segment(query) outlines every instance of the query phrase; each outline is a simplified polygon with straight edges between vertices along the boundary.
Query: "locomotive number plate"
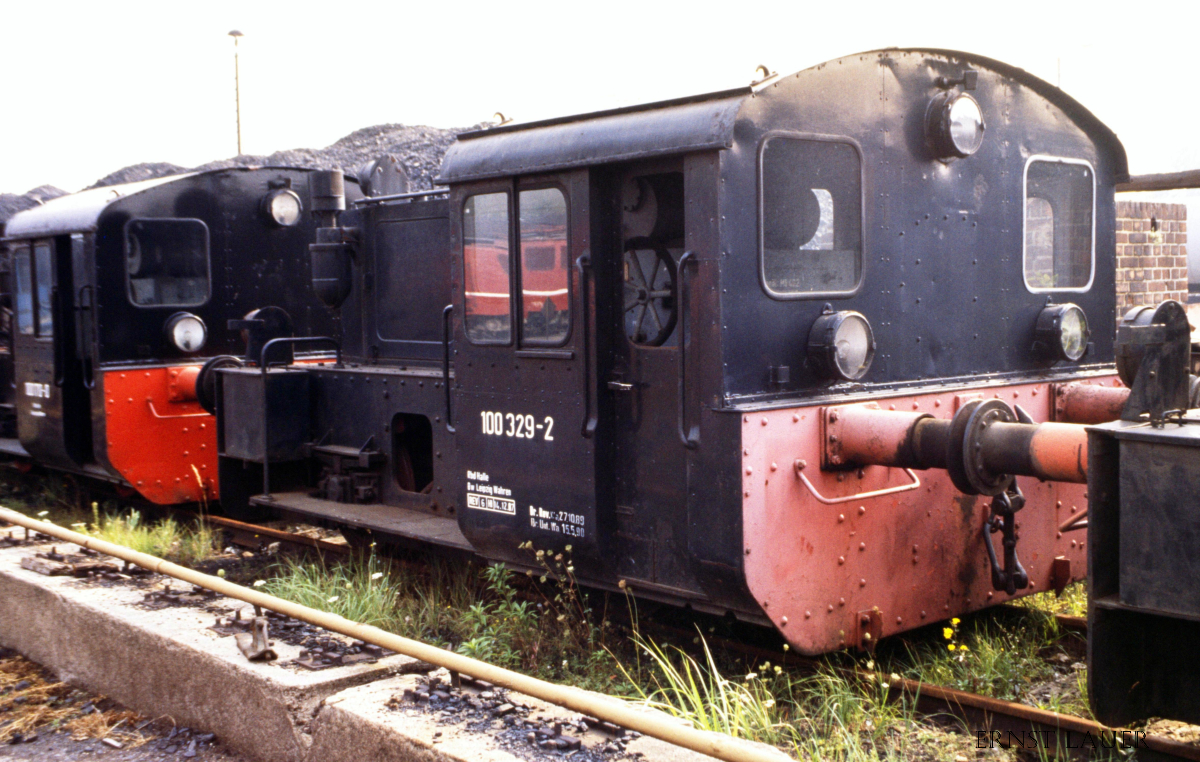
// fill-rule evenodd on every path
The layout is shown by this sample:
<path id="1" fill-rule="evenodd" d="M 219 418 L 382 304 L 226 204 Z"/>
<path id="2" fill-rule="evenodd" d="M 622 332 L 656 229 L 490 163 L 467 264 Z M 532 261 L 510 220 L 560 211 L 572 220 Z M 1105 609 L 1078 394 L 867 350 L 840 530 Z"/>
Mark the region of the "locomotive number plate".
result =
<path id="1" fill-rule="evenodd" d="M 554 441 L 552 432 L 554 425 L 554 419 L 549 416 L 544 417 L 541 423 L 538 423 L 533 415 L 507 413 L 488 411 L 481 411 L 481 432 L 486 435 L 503 436 L 526 439 L 533 439 L 539 436 L 545 441 Z"/>

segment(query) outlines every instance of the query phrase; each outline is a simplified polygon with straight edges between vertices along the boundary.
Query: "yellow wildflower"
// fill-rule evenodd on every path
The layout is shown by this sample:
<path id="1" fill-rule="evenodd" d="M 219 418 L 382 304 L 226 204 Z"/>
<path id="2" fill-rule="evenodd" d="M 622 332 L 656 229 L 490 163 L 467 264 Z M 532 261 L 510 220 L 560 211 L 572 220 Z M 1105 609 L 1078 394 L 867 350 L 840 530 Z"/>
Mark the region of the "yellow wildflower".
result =
<path id="1" fill-rule="evenodd" d="M 943 629 L 943 634 L 944 638 L 948 640 L 953 638 L 955 632 L 950 628 L 948 627 Z"/>

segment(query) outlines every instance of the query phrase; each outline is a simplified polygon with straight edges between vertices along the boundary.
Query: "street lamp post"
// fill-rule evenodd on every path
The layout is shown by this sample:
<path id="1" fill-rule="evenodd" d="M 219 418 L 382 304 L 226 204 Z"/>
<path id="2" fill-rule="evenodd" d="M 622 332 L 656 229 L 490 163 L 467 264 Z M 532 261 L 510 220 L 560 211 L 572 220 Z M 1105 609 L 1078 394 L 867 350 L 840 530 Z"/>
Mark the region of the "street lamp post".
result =
<path id="1" fill-rule="evenodd" d="M 242 148 L 240 124 L 240 86 L 238 56 L 238 38 L 245 36 L 239 30 L 232 30 L 227 34 L 234 39 L 235 51 L 235 101 L 237 133 L 237 152 L 238 156 L 242 155 Z"/>

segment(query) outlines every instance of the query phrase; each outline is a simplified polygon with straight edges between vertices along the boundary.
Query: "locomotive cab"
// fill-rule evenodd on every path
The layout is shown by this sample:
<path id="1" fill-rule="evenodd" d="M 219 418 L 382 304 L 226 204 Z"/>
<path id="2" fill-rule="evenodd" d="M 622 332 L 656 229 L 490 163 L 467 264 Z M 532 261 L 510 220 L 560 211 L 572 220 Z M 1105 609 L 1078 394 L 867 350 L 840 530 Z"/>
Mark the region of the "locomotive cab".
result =
<path id="1" fill-rule="evenodd" d="M 1066 94 L 1010 66 L 957 52 L 890 50 L 844 58 L 786 77 L 773 76 L 742 90 L 540 123 L 504 126 L 461 136 L 443 163 L 441 180 L 449 185 L 455 274 L 454 413 L 464 536 L 487 557 L 530 566 L 527 547 L 573 550 L 577 577 L 609 586 L 621 581 L 642 595 L 772 623 L 803 653 L 825 652 L 1083 577 L 1084 537 L 1067 519 L 1085 504 L 1081 486 L 1020 478 L 1021 547 L 1026 585 L 995 587 L 992 493 L 958 472 L 882 465 L 839 449 L 838 409 L 854 405 L 943 419 L 999 398 L 1023 421 L 1066 420 L 1054 401 L 1075 385 L 1114 387 L 1114 184 L 1128 177 L 1124 152 L 1113 133 Z M 550 230 L 559 254 L 551 260 L 544 247 Z"/>
<path id="2" fill-rule="evenodd" d="M 313 226 L 307 213 L 309 170 L 280 168 L 239 168 L 181 175 L 84 191 L 18 214 L 7 222 L 5 242 L 13 323 L 9 347 L 14 359 L 14 431 L 0 441 L 0 448 L 6 455 L 96 477 L 133 489 L 152 502 L 170 504 L 217 498 L 215 419 L 196 397 L 201 366 L 216 356 L 243 354 L 246 332 L 257 334 L 268 321 L 279 334 L 332 332 L 332 320 L 308 289 L 303 267 Z"/>

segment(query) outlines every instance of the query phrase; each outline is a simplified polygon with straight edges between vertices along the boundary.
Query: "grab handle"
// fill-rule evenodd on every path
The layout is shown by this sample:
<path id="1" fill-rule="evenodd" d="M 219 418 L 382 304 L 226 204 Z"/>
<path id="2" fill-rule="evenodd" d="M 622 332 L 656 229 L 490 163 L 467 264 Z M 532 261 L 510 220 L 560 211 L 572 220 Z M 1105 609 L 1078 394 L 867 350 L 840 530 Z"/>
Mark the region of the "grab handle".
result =
<path id="1" fill-rule="evenodd" d="M 455 433 L 455 429 L 452 423 L 451 412 L 450 360 L 451 324 L 451 318 L 454 306 L 450 304 L 443 309 L 442 318 L 443 372 L 443 383 L 445 394 L 445 427 L 448 432 Z"/>
<path id="2" fill-rule="evenodd" d="M 581 432 L 583 437 L 590 438 L 594 435 L 598 421 L 597 412 L 592 403 L 592 391 L 596 386 L 597 382 L 593 377 L 594 364 L 591 357 L 590 339 L 591 325 L 590 295 L 589 288 L 591 261 L 589 254 L 584 253 L 575 261 L 580 277 L 580 289 L 583 314 L 582 327 L 583 332 L 582 343 L 584 421 Z"/>
<path id="3" fill-rule="evenodd" d="M 904 467 L 903 471 L 913 480 L 910 484 L 859 493 L 853 495 L 834 498 L 829 498 L 821 495 L 813 484 L 803 473 L 803 461 L 798 461 L 795 468 L 797 476 L 814 497 L 820 502 L 827 505 L 834 505 L 859 500 L 863 500 L 918 489 L 921 485 L 920 479 L 912 469 Z"/>
<path id="4" fill-rule="evenodd" d="M 678 355 L 679 359 L 678 382 L 678 435 L 683 445 L 689 449 L 696 449 L 699 445 L 699 423 L 693 423 L 690 429 L 686 425 L 686 366 L 687 322 L 687 298 L 686 279 L 687 265 L 694 261 L 694 253 L 689 251 L 682 255 L 677 265 L 676 290 L 676 301 L 679 311 L 679 322 Z"/>

